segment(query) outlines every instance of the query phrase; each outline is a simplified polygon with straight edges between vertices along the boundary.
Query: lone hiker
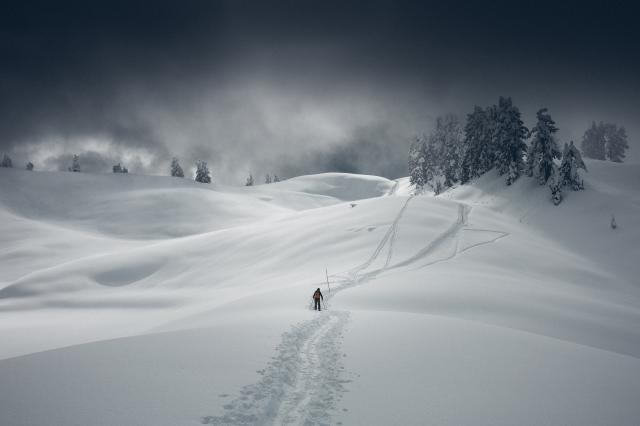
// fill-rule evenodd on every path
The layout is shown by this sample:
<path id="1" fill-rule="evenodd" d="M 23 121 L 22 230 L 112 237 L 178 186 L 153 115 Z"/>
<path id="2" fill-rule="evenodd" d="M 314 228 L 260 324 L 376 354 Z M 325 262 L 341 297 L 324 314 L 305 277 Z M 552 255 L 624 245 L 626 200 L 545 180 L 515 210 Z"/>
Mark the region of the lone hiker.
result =
<path id="1" fill-rule="evenodd" d="M 320 311 L 321 309 L 321 299 L 323 302 L 323 296 L 320 290 L 320 288 L 319 288 L 314 292 L 313 297 L 313 299 L 315 303 L 314 310 L 316 310 Z"/>

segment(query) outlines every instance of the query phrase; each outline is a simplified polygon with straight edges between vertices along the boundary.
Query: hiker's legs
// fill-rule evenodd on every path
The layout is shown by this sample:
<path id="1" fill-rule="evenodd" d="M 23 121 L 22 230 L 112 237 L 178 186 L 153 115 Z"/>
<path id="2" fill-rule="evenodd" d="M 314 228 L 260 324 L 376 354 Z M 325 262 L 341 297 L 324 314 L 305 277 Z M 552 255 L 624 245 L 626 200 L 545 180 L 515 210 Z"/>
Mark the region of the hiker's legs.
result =
<path id="1" fill-rule="evenodd" d="M 320 307 L 320 301 L 319 299 L 315 299 L 315 307 L 314 309 L 319 311 L 321 310 Z"/>

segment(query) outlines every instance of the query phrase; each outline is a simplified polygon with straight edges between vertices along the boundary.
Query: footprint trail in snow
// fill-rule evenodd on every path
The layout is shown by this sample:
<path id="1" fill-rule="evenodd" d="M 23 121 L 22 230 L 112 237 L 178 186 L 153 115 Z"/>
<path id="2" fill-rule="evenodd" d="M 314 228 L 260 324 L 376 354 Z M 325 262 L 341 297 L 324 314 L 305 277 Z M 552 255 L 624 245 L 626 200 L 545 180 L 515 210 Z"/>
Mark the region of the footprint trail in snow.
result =
<path id="1" fill-rule="evenodd" d="M 201 423 L 215 425 L 330 425 L 331 414 L 345 389 L 344 368 L 342 364 L 343 355 L 340 350 L 343 329 L 348 319 L 348 312 L 323 311 L 314 319 L 295 326 L 289 331 L 283 334 L 281 342 L 276 349 L 276 354 L 264 370 L 258 371 L 263 377 L 258 383 L 246 386 L 241 390 L 238 398 L 224 406 L 224 413 L 220 416 L 208 416 L 201 419 Z"/>

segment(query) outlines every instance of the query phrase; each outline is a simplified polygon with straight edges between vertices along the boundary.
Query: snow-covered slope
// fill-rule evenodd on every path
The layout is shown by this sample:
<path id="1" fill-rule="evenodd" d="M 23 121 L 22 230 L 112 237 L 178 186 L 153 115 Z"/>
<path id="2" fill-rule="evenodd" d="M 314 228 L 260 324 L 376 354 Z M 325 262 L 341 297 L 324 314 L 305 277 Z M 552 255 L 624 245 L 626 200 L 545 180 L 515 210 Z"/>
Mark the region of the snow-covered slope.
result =
<path id="1" fill-rule="evenodd" d="M 372 176 L 329 174 L 299 177 L 271 185 L 232 188 L 161 177 L 43 173 L 0 169 L 0 341 L 0 424 L 321 424 L 634 424 L 640 414 L 635 397 L 640 392 L 640 266 L 640 166 L 590 162 L 585 192 L 569 193 L 558 208 L 548 201 L 548 190 L 525 178 L 508 188 L 493 174 L 437 196 L 411 197 L 407 179 L 396 182 Z M 329 310 L 320 314 L 309 310 L 310 295 L 317 286 L 322 287 Z M 609 228 L 611 213 L 615 214 L 619 229 Z M 331 291 L 324 280 L 327 267 Z"/>

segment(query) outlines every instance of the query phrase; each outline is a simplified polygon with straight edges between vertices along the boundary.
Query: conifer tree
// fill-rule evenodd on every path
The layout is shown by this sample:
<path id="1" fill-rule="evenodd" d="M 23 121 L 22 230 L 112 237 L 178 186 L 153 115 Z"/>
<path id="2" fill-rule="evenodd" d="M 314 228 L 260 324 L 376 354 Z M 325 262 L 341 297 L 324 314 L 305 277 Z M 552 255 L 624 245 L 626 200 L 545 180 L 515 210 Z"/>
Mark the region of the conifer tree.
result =
<path id="1" fill-rule="evenodd" d="M 120 164 L 122 163 L 118 163 L 112 167 L 113 173 L 128 173 L 128 169 L 125 167 Z"/>
<path id="2" fill-rule="evenodd" d="M 435 195 L 440 194 L 444 188 L 441 176 L 441 165 L 442 151 L 441 147 L 437 146 L 432 138 L 429 138 L 425 147 L 423 169 L 423 175 L 425 183 L 433 190 Z"/>
<path id="3" fill-rule="evenodd" d="M 409 157 L 408 161 L 409 169 L 409 176 L 410 184 L 416 187 L 416 193 L 421 193 L 426 183 L 424 168 L 426 152 L 426 141 L 417 138 L 412 144 L 409 151 Z"/>
<path id="4" fill-rule="evenodd" d="M 549 186 L 551 193 L 552 202 L 556 205 L 559 205 L 562 201 L 563 197 L 562 190 L 562 182 L 561 184 L 559 173 L 553 173 L 550 180 Z M 555 168 L 555 164 L 552 166 Z"/>
<path id="5" fill-rule="evenodd" d="M 554 136 L 558 129 L 548 113 L 546 107 L 537 111 L 537 123 L 531 132 L 533 138 L 527 154 L 527 172 L 529 176 L 535 177 L 540 185 L 545 185 L 552 176 L 555 170 L 554 163 L 554 159 L 560 158 L 560 152 Z"/>
<path id="6" fill-rule="evenodd" d="M 276 175 L 274 175 L 273 181 L 274 183 L 279 182 L 280 182 L 280 178 Z"/>
<path id="7" fill-rule="evenodd" d="M 614 124 L 607 124 L 605 128 L 606 141 L 605 150 L 605 154 L 607 159 L 613 162 L 617 162 L 621 163 L 625 157 L 625 152 L 629 147 L 627 141 L 626 131 L 624 127 L 619 127 Z"/>
<path id="8" fill-rule="evenodd" d="M 593 120 L 591 127 L 585 131 L 581 145 L 585 157 L 600 160 L 605 160 L 605 135 L 603 122 L 598 125 Z"/>
<path id="9" fill-rule="evenodd" d="M 580 153 L 571 140 L 570 144 L 565 144 L 562 157 L 562 160 L 559 172 L 559 183 L 563 186 L 569 186 L 575 191 L 584 189 L 584 184 L 578 173 L 579 168 L 587 171 L 586 166 L 582 159 L 582 158 Z"/>
<path id="10" fill-rule="evenodd" d="M 469 180 L 480 176 L 492 168 L 494 163 L 494 153 L 492 144 L 491 133 L 487 112 L 480 107 L 476 106 L 473 112 L 467 115 L 467 122 L 464 128 L 464 143 L 465 149 L 461 166 L 461 180 L 464 184 Z"/>
<path id="11" fill-rule="evenodd" d="M 592 121 L 592 126 L 585 132 L 582 142 L 582 151 L 586 157 L 601 160 L 607 160 L 615 162 L 622 162 L 625 157 L 625 152 L 629 147 L 627 141 L 626 131 L 624 127 L 618 127 L 616 124 L 599 122 L 599 125 Z"/>
<path id="12" fill-rule="evenodd" d="M 71 168 L 69 169 L 73 172 L 80 172 L 81 170 L 79 160 L 79 156 L 74 154 Z"/>
<path id="13" fill-rule="evenodd" d="M 527 137 L 528 131 L 521 118 L 521 114 L 519 110 L 513 103 L 510 97 L 500 97 L 498 105 L 495 108 L 495 117 L 493 133 L 493 138 L 495 146 L 495 164 L 500 175 L 506 175 L 506 181 L 507 185 L 511 185 L 521 174 L 524 167 L 524 154 L 527 147 L 524 139 Z"/>
<path id="14" fill-rule="evenodd" d="M 208 170 L 207 162 L 200 160 L 196 164 L 196 170 L 195 181 L 202 183 L 211 183 L 211 176 L 209 168 Z"/>
<path id="15" fill-rule="evenodd" d="M 440 165 L 444 179 L 443 184 L 446 187 L 450 187 L 459 181 L 461 173 L 460 171 L 463 154 L 463 130 L 457 117 L 453 115 L 446 115 L 448 116 L 438 118 L 436 122 L 436 134 L 439 141 L 436 143 L 441 146 Z"/>
<path id="16" fill-rule="evenodd" d="M 253 186 L 254 184 L 254 179 L 251 173 L 250 173 L 246 180 L 245 186 Z"/>
<path id="17" fill-rule="evenodd" d="M 31 171 L 35 170 L 34 169 L 34 165 L 33 163 L 29 161 L 26 165 L 26 170 Z"/>
<path id="18" fill-rule="evenodd" d="M 272 183 L 272 179 L 270 175 L 267 173 L 265 177 L 265 184 L 269 184 Z"/>
<path id="19" fill-rule="evenodd" d="M 0 163 L 0 167 L 7 168 L 11 168 L 13 167 L 11 158 L 5 153 L 3 156 L 2 160 Z"/>
<path id="20" fill-rule="evenodd" d="M 173 156 L 170 166 L 170 172 L 171 176 L 176 177 L 184 177 L 184 174 L 183 170 L 180 165 L 179 162 L 178 158 L 174 157 Z"/>

